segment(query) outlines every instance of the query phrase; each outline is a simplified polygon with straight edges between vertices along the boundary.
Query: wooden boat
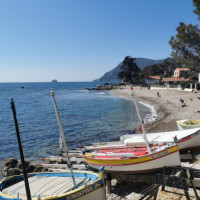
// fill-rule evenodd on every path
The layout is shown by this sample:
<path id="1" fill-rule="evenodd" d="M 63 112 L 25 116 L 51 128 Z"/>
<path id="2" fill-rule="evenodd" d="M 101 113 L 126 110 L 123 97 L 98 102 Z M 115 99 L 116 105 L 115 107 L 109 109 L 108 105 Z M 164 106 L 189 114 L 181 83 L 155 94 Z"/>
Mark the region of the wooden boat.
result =
<path id="1" fill-rule="evenodd" d="M 155 133 L 150 133 L 146 134 L 148 140 L 150 144 L 150 145 L 164 143 L 173 143 L 175 138 L 177 139 L 178 147 L 179 145 L 179 150 L 185 150 L 200 149 L 200 128 L 197 128 L 193 129 L 189 129 L 178 131 L 165 132 Z M 146 143 L 141 135 L 142 134 L 132 134 L 130 135 L 124 135 L 120 137 L 121 141 L 122 141 L 123 145 L 128 146 L 143 145 Z"/>
<path id="2" fill-rule="evenodd" d="M 189 129 L 196 128 L 200 128 L 200 120 L 189 120 L 185 119 L 187 120 L 182 120 L 176 121 L 177 125 L 179 130 Z"/>
<path id="3" fill-rule="evenodd" d="M 31 198 L 33 200 L 39 200 L 37 199 L 46 200 L 65 200 L 63 199 L 70 200 L 74 199 L 89 200 L 106 200 L 104 185 L 103 180 L 103 171 L 101 171 L 99 175 L 95 173 L 87 171 L 74 171 L 74 175 L 77 186 L 75 190 L 73 183 L 71 175 L 69 171 L 64 172 L 50 173 L 51 172 L 40 173 L 36 173 L 28 174 L 28 180 L 30 188 Z M 17 175 L 19 176 L 14 176 L 7 178 L 0 182 L 0 189 L 1 187 L 0 195 L 0 199 L 9 200 L 22 200 L 26 199 L 26 192 L 23 177 L 23 175 Z"/>
<path id="4" fill-rule="evenodd" d="M 180 151 L 185 150 L 189 150 L 200 149 L 200 128 L 196 128 L 194 129 L 190 129 L 175 131 L 168 132 L 150 133 L 146 133 L 146 136 L 149 142 L 149 145 L 152 146 L 164 144 L 170 144 L 174 142 L 174 138 L 176 137 L 179 148 Z M 113 148 L 111 147 L 119 148 L 138 147 L 145 146 L 146 144 L 145 140 L 141 134 L 128 134 L 120 137 L 120 141 L 114 142 L 94 143 L 92 145 L 84 147 L 87 148 L 85 149 L 92 150 L 102 148 Z"/>
<path id="5" fill-rule="evenodd" d="M 159 170 L 165 166 L 180 166 L 180 158 L 179 154 L 178 145 L 171 145 L 173 146 L 164 145 L 155 147 L 149 149 L 152 151 L 148 153 L 148 149 L 143 147 L 135 148 L 128 147 L 124 148 L 118 148 L 116 147 L 104 149 L 99 148 L 97 149 L 83 152 L 83 158 L 91 168 L 97 170 L 100 166 L 104 166 L 105 172 L 116 173 L 140 174 Z"/>

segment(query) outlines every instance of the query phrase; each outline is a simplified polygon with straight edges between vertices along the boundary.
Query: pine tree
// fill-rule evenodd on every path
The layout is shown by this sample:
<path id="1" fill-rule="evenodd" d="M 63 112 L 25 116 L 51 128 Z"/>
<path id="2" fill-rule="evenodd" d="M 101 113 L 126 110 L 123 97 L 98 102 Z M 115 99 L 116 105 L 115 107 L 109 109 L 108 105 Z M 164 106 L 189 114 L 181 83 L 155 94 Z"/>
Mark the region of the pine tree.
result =
<path id="1" fill-rule="evenodd" d="M 121 80 L 122 78 L 124 82 L 128 82 L 132 84 L 135 82 L 137 82 L 139 77 L 138 74 L 141 71 L 135 62 L 136 58 L 131 58 L 133 57 L 126 56 L 124 59 L 122 66 L 120 67 L 121 71 L 119 72 L 118 76 Z"/>
<path id="2" fill-rule="evenodd" d="M 170 41 L 169 42 L 172 48 L 172 56 L 180 67 L 187 67 L 191 69 L 191 71 L 195 71 L 198 72 L 200 68 L 200 30 L 198 26 L 199 25 L 191 25 L 193 24 L 186 25 L 185 23 L 181 22 L 177 28 L 177 32 L 176 36 L 172 36 Z M 194 13 L 198 15 L 198 20 L 200 20 L 200 0 L 193 0 L 193 3 L 195 7 Z"/>

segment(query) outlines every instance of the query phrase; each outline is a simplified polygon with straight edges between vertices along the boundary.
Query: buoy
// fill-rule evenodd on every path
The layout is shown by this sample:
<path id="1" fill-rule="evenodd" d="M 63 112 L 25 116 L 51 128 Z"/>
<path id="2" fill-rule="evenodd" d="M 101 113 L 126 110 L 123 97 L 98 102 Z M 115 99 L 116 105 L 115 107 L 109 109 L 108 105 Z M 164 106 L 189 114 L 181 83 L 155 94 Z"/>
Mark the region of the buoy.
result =
<path id="1" fill-rule="evenodd" d="M 138 127 L 137 127 L 139 132 L 142 133 L 143 132 L 142 129 L 141 125 L 139 123 Z"/>

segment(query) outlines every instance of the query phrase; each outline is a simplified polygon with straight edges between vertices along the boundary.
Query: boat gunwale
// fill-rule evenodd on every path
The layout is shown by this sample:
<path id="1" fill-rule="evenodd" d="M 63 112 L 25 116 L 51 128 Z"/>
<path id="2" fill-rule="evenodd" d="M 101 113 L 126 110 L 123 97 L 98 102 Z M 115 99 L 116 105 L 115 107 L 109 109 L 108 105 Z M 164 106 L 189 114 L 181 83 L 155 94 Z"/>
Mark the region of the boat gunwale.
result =
<path id="1" fill-rule="evenodd" d="M 100 175 L 94 172 L 88 171 L 73 171 L 76 173 L 80 173 L 85 174 L 83 173 L 91 174 L 95 176 L 96 176 L 92 181 L 85 184 L 81 186 L 76 189 L 73 189 L 70 191 L 57 195 L 47 196 L 39 198 L 42 200 L 47 200 L 56 199 L 69 196 L 70 195 L 72 195 L 76 193 L 81 192 L 81 190 L 84 190 L 90 187 L 91 187 L 96 184 L 99 186 L 97 187 L 92 188 L 92 190 L 87 193 L 86 194 L 90 193 L 103 186 L 103 180 L 98 176 Z M 6 199 L 21 200 L 19 199 L 26 200 L 26 198 L 18 198 L 13 196 L 7 195 L 2 192 L 3 188 L 1 188 L 0 195 L 0 197 L 2 197 Z M 17 177 L 23 177 L 23 175 L 14 175 L 16 176 L 11 176 L 0 181 L 0 186 L 2 187 L 1 185 L 2 183 L 12 179 L 12 178 Z M 55 174 L 55 172 L 39 172 L 35 173 L 29 173 L 28 175 L 46 174 Z M 56 174 L 69 173 L 71 172 L 69 171 L 64 171 L 60 172 L 56 172 Z M 38 200 L 38 197 L 32 197 L 33 200 Z"/>
<path id="2" fill-rule="evenodd" d="M 181 143 L 191 139 L 192 138 L 196 136 L 200 135 L 200 129 L 198 130 L 193 133 L 182 138 L 178 140 L 178 143 Z"/>

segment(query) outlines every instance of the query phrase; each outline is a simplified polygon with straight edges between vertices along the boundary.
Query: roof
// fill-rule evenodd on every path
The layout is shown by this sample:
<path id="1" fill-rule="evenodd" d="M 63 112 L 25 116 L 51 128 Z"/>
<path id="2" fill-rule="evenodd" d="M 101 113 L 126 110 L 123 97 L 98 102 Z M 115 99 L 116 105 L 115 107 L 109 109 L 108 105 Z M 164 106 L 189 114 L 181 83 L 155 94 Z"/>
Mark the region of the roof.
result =
<path id="1" fill-rule="evenodd" d="M 190 71 L 190 69 L 188 68 L 176 68 L 175 71 L 177 70 L 182 71 Z"/>
<path id="2" fill-rule="evenodd" d="M 150 76 L 147 78 L 151 79 L 160 80 L 160 76 Z"/>
<path id="3" fill-rule="evenodd" d="M 178 77 L 180 78 L 176 77 L 170 77 L 166 78 L 163 78 L 162 81 L 169 82 L 173 82 L 178 81 L 176 82 L 183 81 L 189 81 L 190 79 L 189 78 L 185 79 L 184 77 Z"/>

